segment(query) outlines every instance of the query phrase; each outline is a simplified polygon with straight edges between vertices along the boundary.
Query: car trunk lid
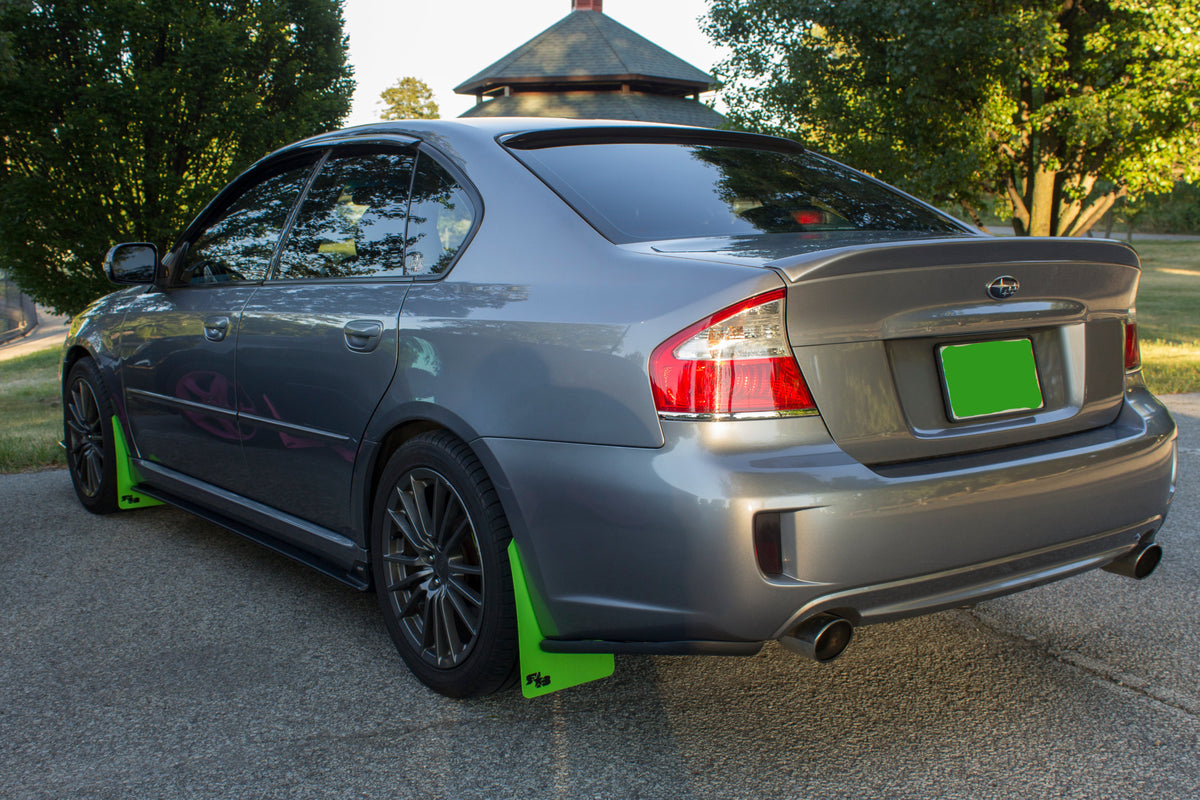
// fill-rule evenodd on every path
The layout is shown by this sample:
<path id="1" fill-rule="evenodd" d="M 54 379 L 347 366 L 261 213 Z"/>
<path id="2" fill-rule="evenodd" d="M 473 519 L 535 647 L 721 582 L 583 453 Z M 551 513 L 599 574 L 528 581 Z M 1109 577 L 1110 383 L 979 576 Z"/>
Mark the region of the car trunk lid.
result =
<path id="1" fill-rule="evenodd" d="M 797 254 L 764 262 L 787 279 L 787 335 L 831 436 L 847 452 L 867 465 L 945 456 L 1023 443 L 1106 425 L 1117 417 L 1124 389 L 1124 323 L 1130 316 L 1140 273 L 1136 254 L 1122 244 L 1095 240 L 959 237 L 952 239 L 874 243 Z"/>

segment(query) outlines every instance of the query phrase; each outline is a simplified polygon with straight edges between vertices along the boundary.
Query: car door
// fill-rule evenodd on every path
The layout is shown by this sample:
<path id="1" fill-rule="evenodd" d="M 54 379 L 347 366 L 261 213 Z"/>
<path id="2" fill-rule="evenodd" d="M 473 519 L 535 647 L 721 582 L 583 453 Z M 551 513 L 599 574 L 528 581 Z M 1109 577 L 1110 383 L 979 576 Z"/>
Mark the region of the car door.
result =
<path id="1" fill-rule="evenodd" d="M 255 478 L 245 488 L 249 497 L 348 536 L 358 528 L 350 519 L 351 480 L 357 451 L 367 424 L 396 372 L 399 314 L 412 279 L 404 263 L 409 194 L 417 151 L 408 145 L 335 148 L 318 172 L 282 248 L 274 274 L 243 307 L 237 347 L 238 382 L 248 396 L 241 409 L 246 467 Z"/>
<path id="2" fill-rule="evenodd" d="M 164 262 L 169 265 L 161 283 L 130 304 L 121 338 L 123 392 L 134 440 L 141 456 L 208 483 L 237 491 L 246 481 L 241 447 L 249 432 L 237 423 L 237 409 L 248 402 L 248 395 L 236 383 L 236 345 L 242 309 L 265 278 L 290 212 L 308 180 L 318 153 L 272 165 L 239 179 L 217 198 Z"/>

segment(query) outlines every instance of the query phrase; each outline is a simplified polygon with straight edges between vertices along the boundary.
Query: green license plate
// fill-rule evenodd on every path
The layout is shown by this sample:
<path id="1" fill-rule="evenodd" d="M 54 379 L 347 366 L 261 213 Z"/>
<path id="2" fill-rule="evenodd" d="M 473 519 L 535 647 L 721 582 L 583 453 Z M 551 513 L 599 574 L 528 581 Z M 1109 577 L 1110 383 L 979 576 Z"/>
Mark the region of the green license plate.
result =
<path id="1" fill-rule="evenodd" d="M 950 416 L 955 421 L 1043 408 L 1043 400 L 1031 340 L 1019 339 L 940 346 L 938 351 Z"/>

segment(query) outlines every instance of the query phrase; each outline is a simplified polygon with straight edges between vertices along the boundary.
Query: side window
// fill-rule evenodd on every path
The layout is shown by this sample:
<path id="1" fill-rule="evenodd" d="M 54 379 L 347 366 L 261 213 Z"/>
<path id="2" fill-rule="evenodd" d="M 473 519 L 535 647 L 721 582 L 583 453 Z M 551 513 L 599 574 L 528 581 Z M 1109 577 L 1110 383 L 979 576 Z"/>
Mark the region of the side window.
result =
<path id="1" fill-rule="evenodd" d="M 322 168 L 304 202 L 283 250 L 276 278 L 330 278 L 404 275 L 404 240 L 414 156 L 410 151 L 393 151 L 331 157 Z"/>
<path id="2" fill-rule="evenodd" d="M 475 212 L 469 196 L 440 165 L 430 158 L 421 156 L 413 183 L 412 198 L 407 231 L 406 273 L 410 275 L 440 275 L 449 267 L 465 240 L 475 218 Z"/>
<path id="3" fill-rule="evenodd" d="M 260 281 L 265 278 L 274 251 L 289 214 L 312 169 L 312 162 L 298 166 L 294 165 L 261 180 L 246 190 L 224 209 L 218 218 L 193 240 L 177 273 L 176 283 L 193 285 L 239 281 Z"/>

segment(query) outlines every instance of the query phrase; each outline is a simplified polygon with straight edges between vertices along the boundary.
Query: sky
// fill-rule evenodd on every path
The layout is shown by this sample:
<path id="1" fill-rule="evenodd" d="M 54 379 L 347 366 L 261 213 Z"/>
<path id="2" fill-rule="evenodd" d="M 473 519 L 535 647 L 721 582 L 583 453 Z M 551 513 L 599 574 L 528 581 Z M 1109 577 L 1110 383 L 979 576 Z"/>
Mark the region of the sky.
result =
<path id="1" fill-rule="evenodd" d="M 564 17 L 571 11 L 571 0 L 345 0 L 344 14 L 357 87 L 346 126 L 378 121 L 382 108 L 378 95 L 402 76 L 418 77 L 429 85 L 443 117 L 456 117 L 474 105 L 474 96 L 454 95 L 453 88 Z M 724 55 L 700 30 L 699 19 L 708 9 L 704 0 L 604 0 L 603 13 L 700 69 L 709 72 Z"/>

